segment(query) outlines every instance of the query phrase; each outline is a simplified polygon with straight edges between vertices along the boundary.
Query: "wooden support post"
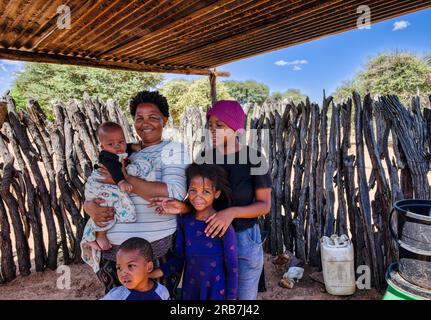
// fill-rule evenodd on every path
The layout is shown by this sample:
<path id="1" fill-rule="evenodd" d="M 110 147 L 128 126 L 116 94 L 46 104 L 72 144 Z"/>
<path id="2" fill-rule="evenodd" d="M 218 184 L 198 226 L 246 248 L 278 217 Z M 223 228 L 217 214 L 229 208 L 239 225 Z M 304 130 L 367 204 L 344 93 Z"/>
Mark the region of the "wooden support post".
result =
<path id="1" fill-rule="evenodd" d="M 213 106 L 217 100 L 216 83 L 217 79 L 217 75 L 215 70 L 211 72 L 209 76 L 210 88 L 210 90 L 211 102 Z"/>

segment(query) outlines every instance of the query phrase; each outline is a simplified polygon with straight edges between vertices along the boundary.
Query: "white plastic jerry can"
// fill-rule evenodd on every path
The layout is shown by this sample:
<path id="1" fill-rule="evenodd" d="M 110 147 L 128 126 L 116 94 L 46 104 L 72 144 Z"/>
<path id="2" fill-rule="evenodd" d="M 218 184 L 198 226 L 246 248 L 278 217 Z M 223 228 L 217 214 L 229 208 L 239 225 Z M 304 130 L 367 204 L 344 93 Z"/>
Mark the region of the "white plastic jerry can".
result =
<path id="1" fill-rule="evenodd" d="M 353 246 L 347 235 L 342 235 L 339 237 L 335 234 L 330 237 L 330 238 L 326 236 L 322 237 L 320 242 L 321 248 L 321 255 L 323 274 L 326 290 L 329 294 L 336 295 L 351 295 L 355 293 L 356 285 L 354 267 L 354 255 Z"/>

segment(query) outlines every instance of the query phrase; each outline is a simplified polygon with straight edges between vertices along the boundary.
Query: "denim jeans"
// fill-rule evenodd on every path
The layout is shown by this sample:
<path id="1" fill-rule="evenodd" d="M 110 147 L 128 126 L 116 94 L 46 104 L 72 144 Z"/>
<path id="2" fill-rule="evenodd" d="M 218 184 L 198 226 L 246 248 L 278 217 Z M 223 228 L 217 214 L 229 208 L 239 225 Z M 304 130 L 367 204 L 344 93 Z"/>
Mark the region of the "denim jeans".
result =
<path id="1" fill-rule="evenodd" d="M 264 260 L 262 242 L 259 224 L 256 223 L 253 227 L 237 232 L 236 233 L 238 253 L 239 271 L 238 278 L 238 300 L 256 300 L 257 296 L 259 281 L 262 272 Z"/>

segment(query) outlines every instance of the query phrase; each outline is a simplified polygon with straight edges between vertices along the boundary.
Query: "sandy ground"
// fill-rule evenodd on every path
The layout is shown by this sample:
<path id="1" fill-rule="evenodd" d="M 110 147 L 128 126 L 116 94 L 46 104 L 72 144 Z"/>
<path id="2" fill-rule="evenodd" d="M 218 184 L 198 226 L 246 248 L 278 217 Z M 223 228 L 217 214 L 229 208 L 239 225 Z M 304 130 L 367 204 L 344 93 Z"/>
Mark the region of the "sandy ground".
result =
<path id="1" fill-rule="evenodd" d="M 70 265 L 70 288 L 64 288 L 63 278 L 65 274 L 62 272 L 57 273 L 49 270 L 39 274 L 34 272 L 30 275 L 26 277 L 20 277 L 9 283 L 0 285 L 0 300 L 31 300 L 35 299 L 40 300 L 93 300 L 98 299 L 103 296 L 104 291 L 102 286 L 89 266 L 83 265 Z M 265 268 L 267 292 L 258 294 L 258 300 L 318 300 L 353 299 L 381 299 L 381 296 L 375 290 L 365 291 L 358 291 L 355 295 L 347 297 L 338 297 L 327 294 L 324 289 L 324 285 L 314 281 L 309 276 L 309 274 L 318 270 L 306 266 L 304 278 L 291 289 L 286 289 L 277 285 L 283 273 L 277 270 L 271 262 L 273 257 L 269 255 L 265 255 Z"/>

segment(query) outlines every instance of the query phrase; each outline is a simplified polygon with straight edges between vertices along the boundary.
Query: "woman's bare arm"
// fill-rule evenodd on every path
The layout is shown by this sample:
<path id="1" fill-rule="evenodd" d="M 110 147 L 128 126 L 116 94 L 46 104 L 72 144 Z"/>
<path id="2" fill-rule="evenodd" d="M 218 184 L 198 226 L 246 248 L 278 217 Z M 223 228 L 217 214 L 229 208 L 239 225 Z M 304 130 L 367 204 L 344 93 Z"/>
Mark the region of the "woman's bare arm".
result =
<path id="1" fill-rule="evenodd" d="M 167 186 L 164 182 L 146 181 L 136 177 L 132 176 L 126 176 L 126 180 L 133 186 L 133 192 L 148 201 L 154 197 L 165 197 L 169 196 Z"/>
<path id="2" fill-rule="evenodd" d="M 133 176 L 127 175 L 126 171 L 123 168 L 123 173 L 125 180 L 133 186 L 132 192 L 142 197 L 146 200 L 149 201 L 150 198 L 160 196 L 165 197 L 169 196 L 167 187 L 164 182 L 151 181 L 147 181 Z M 100 166 L 98 170 L 103 177 L 103 179 L 99 179 L 99 182 L 112 184 L 116 184 L 113 180 L 111 175 L 107 169 L 102 166 Z"/>

